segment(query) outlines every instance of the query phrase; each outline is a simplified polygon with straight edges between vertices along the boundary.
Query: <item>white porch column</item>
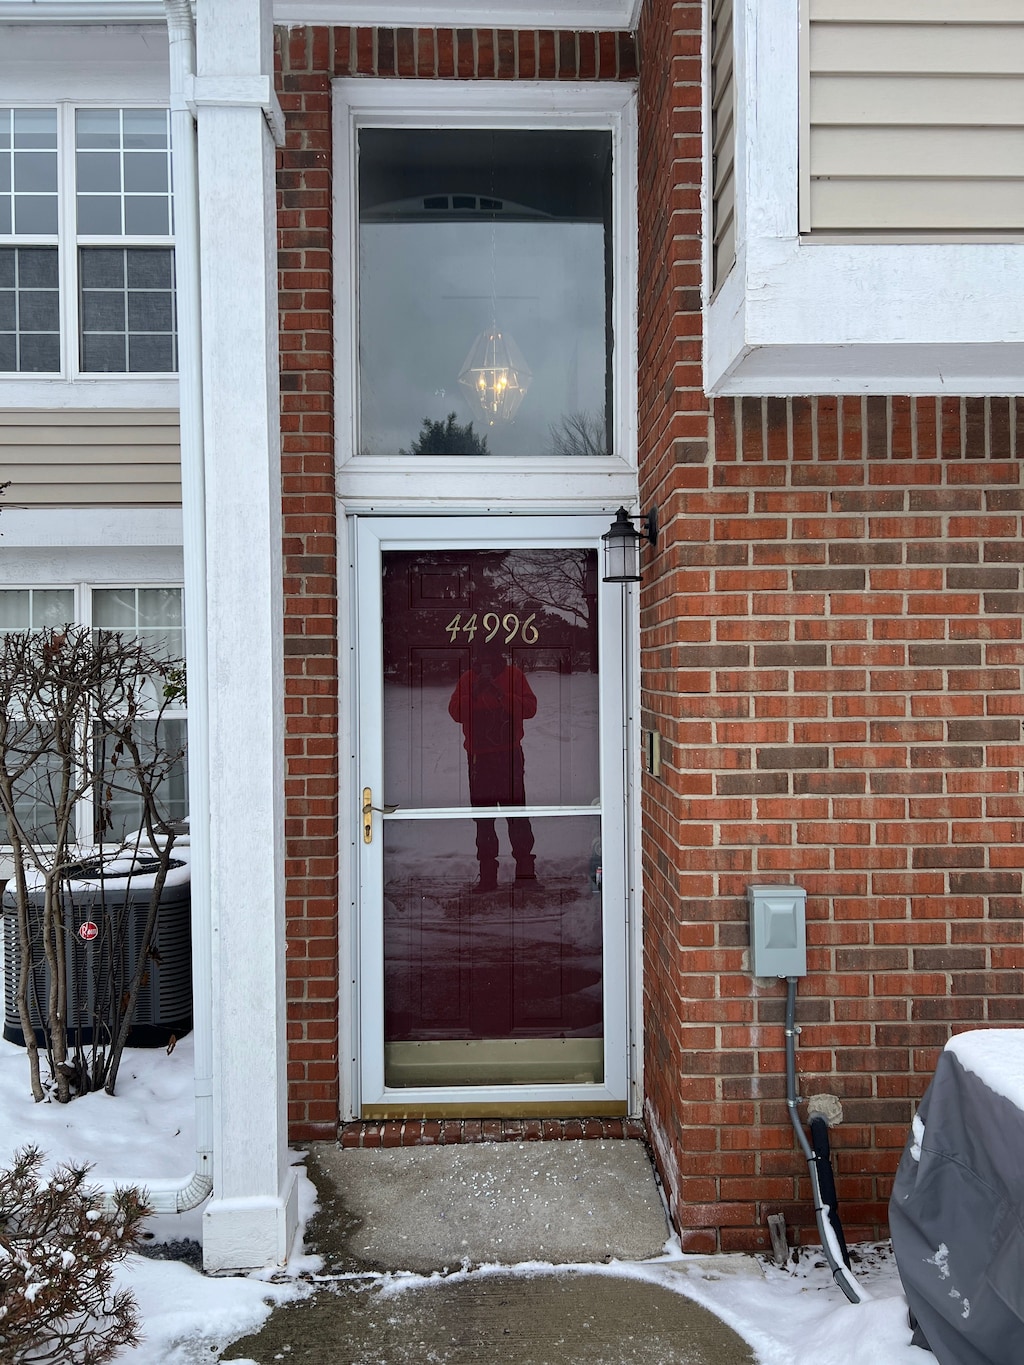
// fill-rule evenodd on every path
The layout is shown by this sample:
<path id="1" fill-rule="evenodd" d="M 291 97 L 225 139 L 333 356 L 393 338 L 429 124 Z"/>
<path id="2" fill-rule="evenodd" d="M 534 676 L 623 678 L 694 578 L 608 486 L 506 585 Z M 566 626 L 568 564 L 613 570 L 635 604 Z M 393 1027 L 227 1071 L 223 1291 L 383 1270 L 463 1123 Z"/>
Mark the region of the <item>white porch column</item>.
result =
<path id="1" fill-rule="evenodd" d="M 208 1269 L 246 1269 L 285 1261 L 297 1222 L 295 1176 L 287 1163 L 284 941 L 282 586 L 276 263 L 275 140 L 270 125 L 281 119 L 272 91 L 272 30 L 269 0 L 197 0 L 197 72 L 193 94 L 197 110 L 209 625 L 210 841 L 213 956 L 214 1195 L 204 1217 L 204 1263 Z"/>

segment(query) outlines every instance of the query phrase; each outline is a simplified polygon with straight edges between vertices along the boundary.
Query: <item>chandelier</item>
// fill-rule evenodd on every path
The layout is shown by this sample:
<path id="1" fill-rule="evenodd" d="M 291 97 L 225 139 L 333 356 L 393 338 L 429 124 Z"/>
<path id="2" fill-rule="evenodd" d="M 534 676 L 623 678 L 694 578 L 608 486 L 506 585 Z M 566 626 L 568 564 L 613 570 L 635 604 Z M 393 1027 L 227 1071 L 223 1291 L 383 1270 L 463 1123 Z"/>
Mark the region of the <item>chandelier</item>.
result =
<path id="1" fill-rule="evenodd" d="M 517 412 L 527 391 L 532 375 L 513 339 L 493 326 L 480 333 L 474 342 L 459 374 L 459 381 L 474 405 L 482 411 L 489 425 L 511 421 Z"/>

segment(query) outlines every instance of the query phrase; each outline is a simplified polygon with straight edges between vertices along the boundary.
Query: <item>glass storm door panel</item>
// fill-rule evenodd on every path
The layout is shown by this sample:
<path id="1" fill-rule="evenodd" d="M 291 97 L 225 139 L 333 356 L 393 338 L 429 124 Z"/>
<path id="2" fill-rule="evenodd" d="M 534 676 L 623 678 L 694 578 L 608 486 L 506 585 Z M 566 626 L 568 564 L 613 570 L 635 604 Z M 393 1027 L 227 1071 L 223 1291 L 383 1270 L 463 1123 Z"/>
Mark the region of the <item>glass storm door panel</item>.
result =
<path id="1" fill-rule="evenodd" d="M 380 996 L 362 1026 L 380 1032 L 378 1083 L 363 1088 L 371 1106 L 378 1087 L 397 1104 L 420 1093 L 478 1096 L 608 1093 L 607 1030 L 608 1001 L 620 999 L 621 953 L 614 950 L 609 983 L 609 899 L 605 873 L 605 754 L 597 545 L 524 545 L 511 548 L 387 545 L 379 548 L 380 624 L 377 638 L 379 726 L 375 743 L 369 712 L 363 707 L 364 742 L 380 753 L 369 792 L 371 842 L 364 845 L 364 942 L 364 975 L 379 972 Z"/>

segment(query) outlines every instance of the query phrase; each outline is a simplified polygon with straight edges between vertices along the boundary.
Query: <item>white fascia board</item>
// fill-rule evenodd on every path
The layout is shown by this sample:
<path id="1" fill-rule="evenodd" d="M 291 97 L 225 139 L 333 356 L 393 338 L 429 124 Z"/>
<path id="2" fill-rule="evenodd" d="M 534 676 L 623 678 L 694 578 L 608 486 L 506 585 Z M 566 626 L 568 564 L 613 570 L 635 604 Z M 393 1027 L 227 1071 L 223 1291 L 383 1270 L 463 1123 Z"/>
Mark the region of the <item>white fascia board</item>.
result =
<path id="1" fill-rule="evenodd" d="M 642 0 L 564 0 L 558 4 L 539 5 L 535 0 L 508 0 L 504 3 L 475 3 L 471 0 L 453 3 L 425 3 L 421 0 L 386 0 L 382 3 L 373 3 L 369 0 L 273 0 L 274 22 L 288 25 L 321 24 L 366 26 L 451 27 L 522 29 L 605 30 L 635 28 Z"/>
<path id="2" fill-rule="evenodd" d="M 820 241 L 798 236 L 799 180 L 799 0 L 737 0 L 736 30 L 738 255 L 735 267 L 706 311 L 705 386 L 709 394 L 905 393 L 999 393 L 1020 391 L 1024 327 L 1018 301 L 1024 296 L 1024 243 Z"/>
<path id="3" fill-rule="evenodd" d="M 275 0 L 273 7 L 274 22 L 289 25 L 303 24 L 492 27 L 512 28 L 609 29 L 635 30 L 643 0 L 566 0 L 556 5 L 542 5 L 526 0 L 508 0 L 504 4 L 444 3 L 425 5 L 422 0 L 390 0 L 376 5 L 369 0 Z M 103 23 L 164 22 L 163 0 L 3 0 L 0 17 L 4 23 Z"/>
<path id="4" fill-rule="evenodd" d="M 163 23 L 165 11 L 162 0 L 3 0 L 0 10 L 0 18 L 4 24 L 50 22 L 77 24 L 86 23 L 131 23 L 142 22 Z"/>
<path id="5" fill-rule="evenodd" d="M 166 104 L 169 97 L 168 41 L 166 26 L 129 24 L 101 27 L 4 23 L 0 55 L 0 88 L 6 103 L 53 102 L 57 100 L 132 102 Z M 7 19 L 6 11 L 0 6 L 0 18 Z"/>
<path id="6" fill-rule="evenodd" d="M 126 547 L 180 547 L 182 543 L 182 516 L 180 508 L 150 509 L 117 507 L 109 508 L 27 508 L 5 507 L 0 515 L 0 533 L 3 549 L 53 547 L 103 547 L 107 549 Z"/>

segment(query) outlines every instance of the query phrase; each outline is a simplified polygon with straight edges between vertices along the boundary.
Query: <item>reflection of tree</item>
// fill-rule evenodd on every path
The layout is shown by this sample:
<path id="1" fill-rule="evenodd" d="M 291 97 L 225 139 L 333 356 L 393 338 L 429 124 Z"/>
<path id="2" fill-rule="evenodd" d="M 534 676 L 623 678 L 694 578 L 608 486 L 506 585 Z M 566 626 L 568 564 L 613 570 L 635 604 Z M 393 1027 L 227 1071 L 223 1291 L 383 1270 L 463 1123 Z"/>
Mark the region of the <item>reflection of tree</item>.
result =
<path id="1" fill-rule="evenodd" d="M 608 454 L 608 444 L 605 421 L 602 413 L 577 411 L 563 416 L 558 423 L 552 423 L 549 429 L 551 444 L 548 454 L 557 457 L 602 456 Z"/>
<path id="2" fill-rule="evenodd" d="M 449 413 L 446 421 L 424 417 L 419 435 L 412 443 L 409 450 L 400 450 L 400 455 L 488 455 L 486 436 L 479 436 L 474 432 L 472 421 L 464 425 L 456 422 L 456 412 Z"/>
<path id="3" fill-rule="evenodd" d="M 521 549 L 501 555 L 493 566 L 487 566 L 483 571 L 498 593 L 509 600 L 525 601 L 562 617 L 573 625 L 585 626 L 590 620 L 596 594 L 596 581 L 592 558 L 585 549 L 567 549 L 555 551 L 544 549 Z"/>

